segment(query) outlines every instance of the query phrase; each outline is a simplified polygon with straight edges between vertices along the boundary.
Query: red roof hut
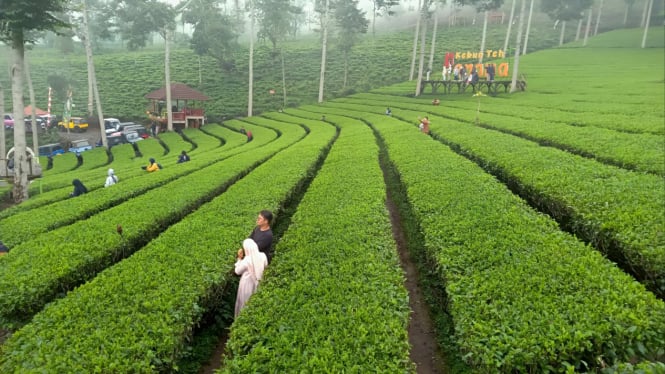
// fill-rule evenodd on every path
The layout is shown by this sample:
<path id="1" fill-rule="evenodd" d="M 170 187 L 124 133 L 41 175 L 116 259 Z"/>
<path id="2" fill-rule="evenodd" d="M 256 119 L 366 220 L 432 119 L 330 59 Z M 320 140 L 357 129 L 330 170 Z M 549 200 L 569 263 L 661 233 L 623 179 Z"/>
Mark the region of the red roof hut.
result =
<path id="1" fill-rule="evenodd" d="M 190 126 L 197 127 L 205 122 L 205 112 L 203 108 L 198 108 L 188 105 L 188 102 L 195 101 L 208 101 L 210 98 L 202 93 L 193 89 L 182 83 L 171 83 L 170 88 L 173 105 L 172 112 L 172 121 L 174 125 L 182 125 L 186 128 Z M 163 122 L 167 122 L 166 116 L 167 110 L 165 106 L 166 96 L 166 88 L 162 87 L 145 95 L 145 98 L 152 100 L 153 116 L 155 113 L 157 118 L 150 117 L 159 120 Z"/>

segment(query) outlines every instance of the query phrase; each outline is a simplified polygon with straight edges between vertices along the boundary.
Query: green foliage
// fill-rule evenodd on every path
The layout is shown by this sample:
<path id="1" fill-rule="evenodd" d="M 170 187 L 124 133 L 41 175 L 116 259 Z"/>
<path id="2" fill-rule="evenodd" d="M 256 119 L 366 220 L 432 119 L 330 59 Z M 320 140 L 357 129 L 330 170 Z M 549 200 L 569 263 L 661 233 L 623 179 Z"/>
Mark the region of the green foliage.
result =
<path id="1" fill-rule="evenodd" d="M 0 40 L 7 43 L 15 48 L 19 45 L 23 47 L 24 42 L 33 42 L 32 38 L 35 34 L 30 31 L 40 31 L 44 30 L 58 32 L 62 29 L 68 26 L 66 22 L 57 17 L 58 13 L 66 11 L 67 2 L 63 0 L 3 0 L 0 9 Z"/>

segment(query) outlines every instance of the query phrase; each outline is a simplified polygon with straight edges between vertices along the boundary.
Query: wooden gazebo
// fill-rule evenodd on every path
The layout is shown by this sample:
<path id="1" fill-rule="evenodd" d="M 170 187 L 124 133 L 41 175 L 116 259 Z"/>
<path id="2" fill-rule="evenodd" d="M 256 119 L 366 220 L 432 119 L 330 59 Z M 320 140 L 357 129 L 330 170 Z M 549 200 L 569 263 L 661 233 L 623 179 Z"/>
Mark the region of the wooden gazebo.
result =
<path id="1" fill-rule="evenodd" d="M 193 89 L 182 83 L 173 83 L 170 85 L 171 99 L 173 103 L 172 114 L 172 123 L 175 125 L 184 125 L 185 128 L 190 127 L 197 127 L 205 123 L 205 112 L 203 108 L 196 108 L 187 104 L 192 101 L 208 101 L 210 98 L 202 93 Z M 151 118 L 167 124 L 166 91 L 166 87 L 162 87 L 145 95 L 145 98 L 152 100 L 152 114 Z"/>

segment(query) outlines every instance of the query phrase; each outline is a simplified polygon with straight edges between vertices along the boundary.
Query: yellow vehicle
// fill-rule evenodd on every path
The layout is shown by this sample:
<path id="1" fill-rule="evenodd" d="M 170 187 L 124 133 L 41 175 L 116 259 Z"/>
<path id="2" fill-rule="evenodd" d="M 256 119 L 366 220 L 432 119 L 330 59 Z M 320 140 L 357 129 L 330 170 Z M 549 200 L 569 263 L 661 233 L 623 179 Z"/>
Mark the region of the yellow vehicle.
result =
<path id="1" fill-rule="evenodd" d="M 69 122 L 68 127 L 70 131 L 78 132 L 82 132 L 86 131 L 88 127 L 88 123 L 83 119 L 80 117 L 72 117 Z M 58 127 L 60 131 L 66 131 L 67 129 L 65 126 L 64 122 L 60 121 L 59 123 L 58 121 Z"/>

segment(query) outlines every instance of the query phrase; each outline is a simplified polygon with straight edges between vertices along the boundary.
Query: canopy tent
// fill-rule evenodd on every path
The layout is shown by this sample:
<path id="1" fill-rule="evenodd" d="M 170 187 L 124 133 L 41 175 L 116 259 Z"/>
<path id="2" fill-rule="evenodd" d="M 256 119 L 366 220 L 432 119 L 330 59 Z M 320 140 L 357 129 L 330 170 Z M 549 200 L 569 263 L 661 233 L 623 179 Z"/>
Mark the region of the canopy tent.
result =
<path id="1" fill-rule="evenodd" d="M 29 105 L 24 108 L 24 116 L 28 117 L 32 115 L 32 107 L 33 106 Z M 37 107 L 35 107 L 35 111 L 37 116 L 46 115 L 47 113 L 48 112 Z"/>

